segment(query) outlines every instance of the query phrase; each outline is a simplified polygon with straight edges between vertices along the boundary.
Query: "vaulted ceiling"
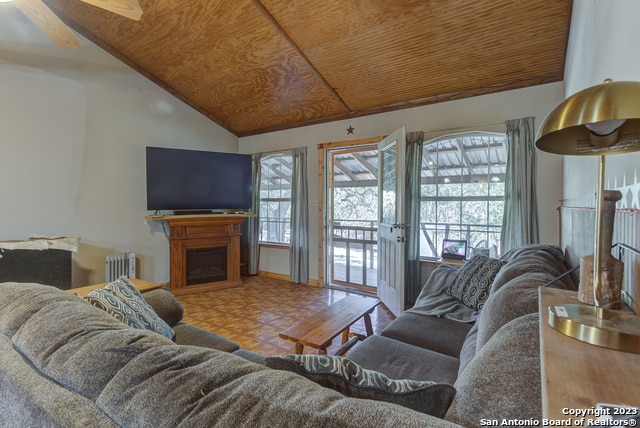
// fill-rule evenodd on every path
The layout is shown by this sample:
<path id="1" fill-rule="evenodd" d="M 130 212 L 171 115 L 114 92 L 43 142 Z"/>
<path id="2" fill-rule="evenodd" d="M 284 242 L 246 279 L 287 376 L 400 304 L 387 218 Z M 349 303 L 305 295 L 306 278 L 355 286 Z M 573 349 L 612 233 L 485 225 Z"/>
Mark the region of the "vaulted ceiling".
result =
<path id="1" fill-rule="evenodd" d="M 543 84 L 562 80 L 573 0 L 183 0 L 138 0 L 144 12 L 141 21 L 131 20 L 76 0 L 43 0 L 67 25 L 200 112 L 239 137 Z"/>

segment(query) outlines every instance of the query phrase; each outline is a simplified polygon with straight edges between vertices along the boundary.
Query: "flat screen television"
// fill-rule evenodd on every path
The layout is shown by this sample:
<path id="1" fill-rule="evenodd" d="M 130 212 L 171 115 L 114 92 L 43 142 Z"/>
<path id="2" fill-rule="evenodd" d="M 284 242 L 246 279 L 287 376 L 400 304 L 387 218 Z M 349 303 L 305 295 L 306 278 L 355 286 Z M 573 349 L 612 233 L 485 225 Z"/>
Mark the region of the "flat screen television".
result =
<path id="1" fill-rule="evenodd" d="M 252 205 L 252 168 L 251 155 L 203 151 L 155 147 L 146 147 L 146 175 L 147 209 L 155 211 L 165 210 L 180 211 L 238 211 L 250 209 Z"/>

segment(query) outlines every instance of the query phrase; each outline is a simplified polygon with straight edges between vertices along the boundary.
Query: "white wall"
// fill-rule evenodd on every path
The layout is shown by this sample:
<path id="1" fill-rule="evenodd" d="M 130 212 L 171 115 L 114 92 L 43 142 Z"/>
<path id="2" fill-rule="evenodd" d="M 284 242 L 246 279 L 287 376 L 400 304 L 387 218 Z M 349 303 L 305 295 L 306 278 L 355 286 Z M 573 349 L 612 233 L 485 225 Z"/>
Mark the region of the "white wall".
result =
<path id="1" fill-rule="evenodd" d="M 637 30 L 638 20 L 640 16 L 640 3 L 636 0 L 574 0 L 574 4 L 565 73 L 565 98 L 585 88 L 601 83 L 604 79 L 640 81 L 640 34 Z M 564 156 L 563 197 L 567 199 L 579 197 L 594 193 L 596 189 L 597 159 L 593 157 Z M 607 189 L 638 184 L 640 153 L 614 155 L 606 157 L 606 183 Z M 640 208 L 640 206 L 630 206 L 626 208 Z"/>
<path id="2" fill-rule="evenodd" d="M 69 233 L 73 231 L 75 219 L 75 206 L 79 191 L 82 172 L 82 161 L 85 150 L 84 141 L 86 137 L 86 92 L 84 87 L 74 81 L 26 69 L 21 70 L 0 64 L 0 126 L 2 130 L 0 165 L 0 199 L 2 206 L 2 220 L 0 224 L 2 239 L 22 239 L 45 230 Z M 59 126 L 70 121 L 77 121 L 77 126 Z"/>
<path id="3" fill-rule="evenodd" d="M 238 148 L 237 138 L 84 39 L 83 46 L 73 50 L 58 49 L 9 3 L 0 3 L 0 174 L 0 202 L 2 210 L 0 225 L 0 240 L 24 239 L 32 235 L 81 237 L 80 252 L 74 256 L 74 286 L 104 281 L 104 255 L 125 251 L 136 251 L 139 263 L 139 278 L 163 283 L 169 279 L 169 244 L 162 233 L 152 233 L 144 218 L 147 214 L 145 188 L 145 147 L 149 145 L 235 152 Z"/>
<path id="4" fill-rule="evenodd" d="M 530 116 L 536 116 L 536 124 L 540 123 L 549 111 L 563 99 L 563 84 L 557 83 L 444 103 L 402 110 L 370 116 L 241 138 L 239 142 L 239 150 L 243 153 L 264 152 L 303 146 L 308 147 L 308 167 L 309 199 L 319 200 L 317 144 L 352 139 L 358 139 L 387 134 L 401 126 L 405 126 L 407 131 L 438 130 L 461 127 L 472 127 L 476 125 Z M 556 209 L 561 196 L 562 164 L 561 157 L 538 151 L 538 196 L 540 223 L 540 237 L 542 242 L 559 244 L 558 219 Z M 262 248 L 260 258 L 260 270 L 289 275 L 288 251 L 270 248 Z M 310 278 L 318 279 L 318 213 L 310 207 Z M 504 124 L 481 127 L 483 131 L 505 132 Z M 452 131 L 429 132 L 428 137 L 432 138 Z M 352 125 L 355 129 L 353 135 L 347 135 L 346 129 Z"/>

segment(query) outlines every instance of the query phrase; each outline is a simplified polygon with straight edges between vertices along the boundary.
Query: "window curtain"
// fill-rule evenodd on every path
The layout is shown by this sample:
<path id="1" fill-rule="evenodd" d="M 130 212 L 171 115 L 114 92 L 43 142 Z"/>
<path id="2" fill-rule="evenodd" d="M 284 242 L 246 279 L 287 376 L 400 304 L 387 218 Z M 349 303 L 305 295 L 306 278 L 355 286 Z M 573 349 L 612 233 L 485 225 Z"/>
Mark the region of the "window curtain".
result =
<path id="1" fill-rule="evenodd" d="M 420 254 L 420 233 L 421 173 L 424 132 L 419 131 L 406 133 L 406 171 L 405 204 L 406 245 L 405 290 L 405 296 L 417 297 L 421 289 L 420 276 L 421 271 Z"/>
<path id="2" fill-rule="evenodd" d="M 510 120 L 506 121 L 507 159 L 505 182 L 505 200 L 501 239 L 501 255 L 511 249 L 525 244 L 538 243 L 539 239 L 536 193 L 536 165 L 534 117 Z"/>
<path id="3" fill-rule="evenodd" d="M 248 243 L 247 272 L 250 276 L 258 273 L 259 261 L 259 219 L 260 197 L 261 165 L 262 153 L 254 153 L 252 156 L 252 179 L 253 199 L 251 212 L 256 215 L 247 218 L 247 239 Z"/>
<path id="4" fill-rule="evenodd" d="M 308 277 L 309 258 L 308 245 L 308 198 L 307 175 L 307 151 L 305 146 L 298 148 L 294 148 L 292 152 L 292 159 L 293 163 L 292 174 L 291 211 L 290 244 L 290 278 L 293 283 L 308 283 Z"/>

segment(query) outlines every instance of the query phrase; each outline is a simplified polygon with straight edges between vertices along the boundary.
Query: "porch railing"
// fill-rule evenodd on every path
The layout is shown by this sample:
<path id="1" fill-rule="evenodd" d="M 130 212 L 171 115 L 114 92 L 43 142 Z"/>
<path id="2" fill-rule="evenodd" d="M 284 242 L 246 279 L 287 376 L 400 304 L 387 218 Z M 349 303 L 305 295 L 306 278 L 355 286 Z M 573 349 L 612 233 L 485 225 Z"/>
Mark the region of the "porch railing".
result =
<path id="1" fill-rule="evenodd" d="M 374 273 L 377 268 L 377 221 L 365 221 L 342 220 L 334 222 L 332 240 L 333 241 L 331 271 L 331 278 L 337 282 L 343 282 L 353 284 L 375 286 L 377 280 Z M 337 255 L 344 248 L 344 263 L 339 262 Z"/>
<path id="2" fill-rule="evenodd" d="M 371 276 L 376 276 L 377 264 L 377 221 L 369 220 L 337 220 L 333 223 L 331 278 L 338 282 L 375 286 L 377 278 Z M 427 242 L 427 254 L 422 255 L 426 257 L 439 257 L 440 251 L 437 243 L 446 238 L 465 239 L 476 246 L 481 245 L 497 250 L 497 244 L 500 240 L 501 226 L 474 224 L 450 225 L 441 225 L 437 229 L 435 223 L 429 222 L 420 222 L 422 237 Z M 478 235 L 484 239 L 478 240 Z M 344 261 L 341 260 L 344 255 Z"/>

